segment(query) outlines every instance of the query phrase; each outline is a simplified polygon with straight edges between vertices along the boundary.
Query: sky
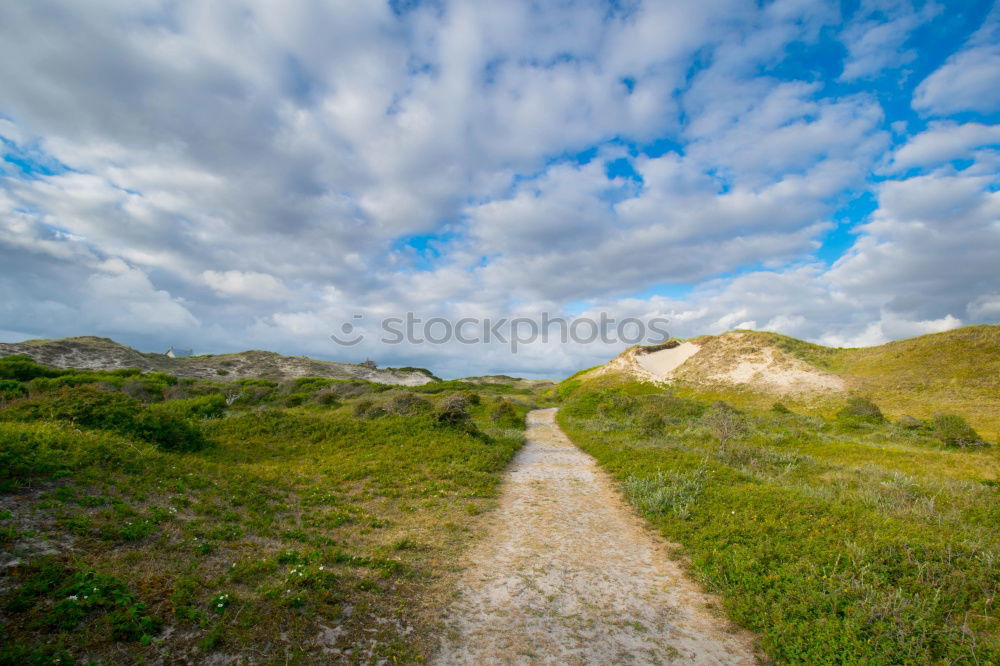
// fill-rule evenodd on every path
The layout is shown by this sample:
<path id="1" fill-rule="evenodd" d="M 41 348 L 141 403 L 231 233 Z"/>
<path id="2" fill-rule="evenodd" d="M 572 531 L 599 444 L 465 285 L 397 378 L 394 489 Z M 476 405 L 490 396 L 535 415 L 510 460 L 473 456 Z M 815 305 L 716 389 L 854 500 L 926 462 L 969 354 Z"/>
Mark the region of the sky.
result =
<path id="1" fill-rule="evenodd" d="M 1000 6 L 990 2 L 731 0 L 700 2 L 344 1 L 34 0 L 0 3 L 0 341 L 99 334 L 148 352 L 173 346 L 207 354 L 255 348 L 333 360 L 424 366 L 446 377 L 495 373 L 558 378 L 604 361 L 626 346 L 620 341 L 562 344 L 557 340 L 522 344 L 387 344 L 378 332 L 385 317 L 501 318 L 541 316 L 665 318 L 678 338 L 742 328 L 774 331 L 833 346 L 861 346 L 1000 319 Z M 362 339 L 352 347 L 332 341 L 347 322 Z"/>

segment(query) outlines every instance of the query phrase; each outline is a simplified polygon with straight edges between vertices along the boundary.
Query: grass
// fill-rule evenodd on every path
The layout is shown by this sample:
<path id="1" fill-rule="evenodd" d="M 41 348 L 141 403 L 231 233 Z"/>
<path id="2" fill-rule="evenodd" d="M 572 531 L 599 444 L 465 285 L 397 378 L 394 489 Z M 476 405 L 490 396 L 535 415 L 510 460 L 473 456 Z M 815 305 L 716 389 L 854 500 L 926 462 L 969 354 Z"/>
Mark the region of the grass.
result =
<path id="1" fill-rule="evenodd" d="M 559 422 L 572 439 L 618 479 L 632 505 L 669 539 L 680 544 L 694 575 L 722 599 L 723 608 L 734 621 L 760 634 L 762 649 L 778 663 L 949 663 L 1000 664 L 1000 458 L 996 447 L 973 449 L 946 446 L 930 422 L 910 429 L 875 418 L 867 405 L 854 404 L 840 419 L 779 409 L 745 407 L 737 412 L 746 428 L 720 436 L 716 415 L 734 410 L 690 391 L 681 396 L 652 385 L 606 378 L 599 382 L 576 382 L 563 387 Z"/>
<path id="2" fill-rule="evenodd" d="M 453 561 L 477 534 L 479 515 L 491 505 L 502 470 L 522 443 L 523 416 L 531 398 L 503 388 L 482 389 L 472 397 L 463 385 L 432 393 L 352 381 L 241 382 L 233 384 L 181 381 L 160 401 L 93 400 L 93 390 L 123 396 L 114 384 L 89 382 L 83 410 L 72 411 L 65 387 L 34 389 L 0 409 L 0 450 L 5 488 L 0 495 L 0 552 L 6 565 L 0 578 L 0 664 L 47 663 L 143 663 L 159 659 L 200 662 L 215 654 L 257 663 L 295 663 L 337 660 L 358 663 L 422 661 L 432 647 Z M 176 450 L 145 437 L 130 425 L 147 412 L 183 421 L 206 442 L 201 450 Z M 109 422 L 73 420 L 81 413 L 93 418 L 93 403 L 111 404 L 121 418 Z M 448 400 L 468 411 L 469 419 L 450 425 L 438 417 Z M 362 418 L 354 415 L 360 401 L 373 403 Z"/>
<path id="3" fill-rule="evenodd" d="M 851 394 L 876 397 L 881 408 L 890 419 L 895 420 L 907 415 L 928 420 L 940 412 L 956 413 L 967 419 L 971 425 L 989 440 L 997 441 L 1000 437 L 1000 325 L 967 327 L 864 348 L 846 349 L 825 347 L 775 333 L 742 330 L 743 338 L 738 345 L 717 354 L 719 362 L 733 362 L 742 354 L 768 346 L 775 347 L 789 355 L 842 378 Z M 705 382 L 680 387 L 687 395 L 712 398 L 755 407 L 766 407 L 775 399 L 773 395 L 727 386 L 707 386 Z M 780 398 L 795 409 L 830 416 L 844 404 L 840 396 L 812 394 Z M 720 339 L 710 336 L 699 340 L 709 344 Z"/>

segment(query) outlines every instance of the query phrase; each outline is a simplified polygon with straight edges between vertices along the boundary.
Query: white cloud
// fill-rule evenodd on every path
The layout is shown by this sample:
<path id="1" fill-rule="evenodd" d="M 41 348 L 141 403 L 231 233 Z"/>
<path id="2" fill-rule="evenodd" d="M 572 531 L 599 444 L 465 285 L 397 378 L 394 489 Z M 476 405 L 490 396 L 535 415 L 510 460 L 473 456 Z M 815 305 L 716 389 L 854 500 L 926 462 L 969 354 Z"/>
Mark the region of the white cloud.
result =
<path id="1" fill-rule="evenodd" d="M 10 165 L 0 176 L 0 329 L 45 335 L 106 334 L 152 348 L 172 344 L 219 352 L 243 345 L 330 356 L 355 353 L 334 347 L 326 336 L 356 310 L 371 320 L 409 310 L 455 316 L 586 310 L 669 315 L 681 335 L 745 324 L 817 339 L 878 340 L 905 331 L 995 318 L 996 280 L 989 249 L 997 246 L 997 129 L 987 124 L 935 122 L 890 155 L 885 113 L 876 94 L 835 95 L 813 72 L 779 74 L 799 49 L 838 34 L 849 49 L 843 78 L 857 83 L 914 58 L 905 41 L 936 10 L 931 3 L 865 2 L 843 29 L 836 4 L 783 0 L 775 2 L 573 4 L 440 2 L 419 4 L 397 16 L 387 3 L 244 2 L 224 5 L 150 0 L 85 4 L 48 0 L 0 5 L 0 134 L 31 158 L 66 167 L 23 175 Z M 566 348 L 540 345 L 512 358 L 504 348 L 357 348 L 382 360 L 428 364 L 443 373 L 571 371 L 615 352 L 612 347 Z M 930 114 L 990 107 L 993 92 L 982 89 L 994 46 L 984 29 L 918 89 L 913 104 Z M 917 177 L 885 181 L 876 191 L 879 208 L 857 231 L 857 244 L 831 268 L 813 259 L 839 208 L 870 187 L 872 170 L 891 178 L 920 166 Z M 681 299 L 656 296 L 658 289 L 707 280 Z M 636 175 L 607 178 L 608 163 L 624 158 Z M 956 158 L 973 162 L 962 172 L 946 163 Z"/>
<path id="2" fill-rule="evenodd" d="M 996 84 L 1000 76 L 1000 46 L 982 46 L 965 51 L 953 57 L 921 83 L 914 94 L 913 107 L 927 114 L 945 115 L 966 111 L 992 112 L 1000 110 L 1000 85 Z"/>
<path id="3" fill-rule="evenodd" d="M 887 68 L 897 68 L 913 61 L 916 57 L 915 49 L 903 47 L 911 32 L 920 25 L 934 18 L 943 9 L 934 2 L 926 2 L 919 11 L 909 2 L 894 0 L 865 0 L 857 10 L 854 20 L 842 30 L 841 37 L 849 53 L 840 78 L 846 82 L 879 74 Z"/>
<path id="4" fill-rule="evenodd" d="M 917 88 L 913 97 L 913 107 L 926 114 L 945 115 L 966 111 L 975 111 L 986 113 L 1000 110 L 1000 87 L 997 83 L 1000 78 L 1000 5 L 995 5 L 983 25 L 970 39 L 965 49 L 952 56 L 938 69 L 926 78 Z"/>
<path id="5" fill-rule="evenodd" d="M 971 149 L 1000 144 L 1000 125 L 986 125 L 979 123 L 971 123 L 959 124 L 951 122 L 933 122 L 926 131 L 912 137 L 909 141 L 894 152 L 891 165 L 897 170 L 920 166 L 934 166 L 952 159 L 971 157 Z"/>
<path id="6" fill-rule="evenodd" d="M 225 296 L 240 297 L 261 300 L 278 300 L 289 297 L 290 293 L 284 283 L 273 276 L 265 273 L 253 272 L 244 272 L 236 270 L 224 271 L 216 271 L 208 270 L 201 274 L 202 280 L 210 287 L 220 294 Z"/>

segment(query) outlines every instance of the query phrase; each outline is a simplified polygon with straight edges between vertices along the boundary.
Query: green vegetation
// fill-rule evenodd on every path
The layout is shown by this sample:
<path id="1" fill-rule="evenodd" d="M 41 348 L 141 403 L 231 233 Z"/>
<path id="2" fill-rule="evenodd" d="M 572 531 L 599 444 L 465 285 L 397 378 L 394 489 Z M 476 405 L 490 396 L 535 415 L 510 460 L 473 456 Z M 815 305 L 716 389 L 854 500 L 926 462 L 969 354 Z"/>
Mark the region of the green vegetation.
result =
<path id="1" fill-rule="evenodd" d="M 226 383 L 153 374 L 52 370 L 23 358 L 0 362 L 5 375 L 0 413 L 0 554 L 11 563 L 0 575 L 0 664 L 99 662 L 142 663 L 159 659 L 202 662 L 215 651 L 256 663 L 422 661 L 434 639 L 454 559 L 476 533 L 480 514 L 492 503 L 501 471 L 522 443 L 523 419 L 533 397 L 511 386 L 452 384 L 438 391 L 340 380 L 305 378 L 283 382 L 248 380 Z"/>
<path id="2" fill-rule="evenodd" d="M 874 398 L 886 418 L 897 420 L 907 416 L 930 420 L 941 412 L 959 415 L 989 441 L 1000 440 L 1000 325 L 967 327 L 866 348 L 849 349 L 825 347 L 774 333 L 755 331 L 741 331 L 721 336 L 703 336 L 690 341 L 703 347 L 674 385 L 678 395 L 727 402 L 741 408 L 764 409 L 772 405 L 776 396 L 768 391 L 710 380 L 714 374 L 730 370 L 743 359 L 769 349 L 786 358 L 778 362 L 779 368 L 789 360 L 803 361 L 825 375 L 834 375 L 844 381 L 848 395 Z M 840 392 L 818 391 L 781 395 L 781 403 L 792 410 L 831 418 L 844 407 L 844 397 Z"/>
<path id="3" fill-rule="evenodd" d="M 729 617 L 762 635 L 762 648 L 778 663 L 951 663 L 1000 664 L 1000 486 L 1000 447 L 966 444 L 982 441 L 961 417 L 911 418 L 895 426 L 882 418 L 880 392 L 872 399 L 843 397 L 827 418 L 769 402 L 761 407 L 746 399 L 738 408 L 688 388 L 681 394 L 607 375 L 595 380 L 566 382 L 558 389 L 564 400 L 558 419 L 569 436 L 618 479 L 634 507 L 670 540 L 680 544 L 695 576 L 720 597 Z"/>
<path id="4" fill-rule="evenodd" d="M 851 349 L 828 348 L 774 333 L 744 331 L 753 344 L 773 346 L 824 371 L 838 375 L 846 381 L 850 391 L 857 395 L 876 397 L 881 410 L 894 420 L 907 415 L 928 419 L 941 412 L 959 414 L 989 439 L 1000 439 L 1000 326 L 972 326 L 871 347 Z M 816 411 L 830 416 L 830 410 L 839 408 L 843 402 L 811 395 L 791 400 L 793 408 Z M 772 397 L 744 391 L 718 390 L 715 399 L 733 400 L 759 407 Z M 695 395 L 703 392 L 694 387 L 689 394 Z"/>

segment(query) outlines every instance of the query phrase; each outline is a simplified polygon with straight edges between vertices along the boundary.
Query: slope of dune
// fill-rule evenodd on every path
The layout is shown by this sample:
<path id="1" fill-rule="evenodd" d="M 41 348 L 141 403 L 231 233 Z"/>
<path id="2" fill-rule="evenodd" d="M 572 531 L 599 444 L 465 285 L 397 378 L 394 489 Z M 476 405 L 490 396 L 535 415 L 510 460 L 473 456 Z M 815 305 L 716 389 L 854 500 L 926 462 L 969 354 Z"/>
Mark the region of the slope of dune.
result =
<path id="1" fill-rule="evenodd" d="M 644 381 L 666 384 L 729 399 L 727 392 L 737 391 L 742 400 L 772 401 L 777 398 L 829 409 L 840 405 L 847 394 L 865 395 L 874 399 L 891 418 L 909 415 L 924 419 L 942 411 L 960 413 L 988 436 L 1000 434 L 1000 325 L 967 327 L 866 348 L 830 348 L 774 333 L 738 330 L 719 335 L 698 337 L 682 343 L 675 341 L 654 347 L 631 347 L 610 362 L 577 377 L 582 380 L 617 374 Z"/>

